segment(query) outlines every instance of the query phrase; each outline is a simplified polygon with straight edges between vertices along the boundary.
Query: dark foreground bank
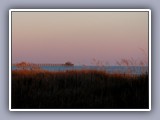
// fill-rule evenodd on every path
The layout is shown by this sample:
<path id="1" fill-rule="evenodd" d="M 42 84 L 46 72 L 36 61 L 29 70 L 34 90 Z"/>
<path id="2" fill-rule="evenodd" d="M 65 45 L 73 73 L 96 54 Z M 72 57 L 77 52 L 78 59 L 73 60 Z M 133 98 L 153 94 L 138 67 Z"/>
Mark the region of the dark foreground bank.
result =
<path id="1" fill-rule="evenodd" d="M 148 74 L 138 75 L 114 74 L 109 74 L 103 71 L 89 70 L 80 70 L 61 72 L 36 71 L 23 70 L 12 70 L 11 91 L 11 105 L 12 109 L 17 109 L 21 108 L 26 109 L 50 109 L 61 108 L 65 109 L 73 108 L 71 109 L 78 108 L 94 108 L 119 109 L 148 109 L 149 105 L 149 79 Z"/>

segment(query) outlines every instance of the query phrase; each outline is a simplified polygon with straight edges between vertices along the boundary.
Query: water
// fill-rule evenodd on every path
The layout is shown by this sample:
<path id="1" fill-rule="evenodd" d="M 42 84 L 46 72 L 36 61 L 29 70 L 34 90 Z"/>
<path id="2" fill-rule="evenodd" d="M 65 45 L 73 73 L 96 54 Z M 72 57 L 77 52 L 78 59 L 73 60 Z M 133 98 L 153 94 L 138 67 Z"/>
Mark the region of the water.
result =
<path id="1" fill-rule="evenodd" d="M 121 74 L 127 73 L 136 74 L 140 74 L 148 72 L 148 67 L 144 66 L 143 67 L 141 66 L 105 66 L 101 67 L 97 66 L 43 66 L 39 68 L 42 68 L 40 69 L 51 71 L 59 71 L 74 70 L 85 70 L 83 69 L 92 70 L 104 70 L 108 72 L 109 73 L 123 73 Z M 18 69 L 14 66 L 12 66 L 12 70 Z"/>

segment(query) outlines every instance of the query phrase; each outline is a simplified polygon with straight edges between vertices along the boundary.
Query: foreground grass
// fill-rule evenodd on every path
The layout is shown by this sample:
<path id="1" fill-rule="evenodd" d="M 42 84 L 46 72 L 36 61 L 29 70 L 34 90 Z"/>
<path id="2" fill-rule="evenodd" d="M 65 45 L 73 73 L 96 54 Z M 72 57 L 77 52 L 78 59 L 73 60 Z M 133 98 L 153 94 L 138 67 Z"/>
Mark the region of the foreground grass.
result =
<path id="1" fill-rule="evenodd" d="M 16 108 L 39 108 L 43 109 L 44 108 L 107 108 L 105 109 L 114 108 L 148 108 L 149 104 L 148 99 L 149 101 L 149 80 L 147 74 L 137 76 L 121 74 L 109 74 L 103 71 L 89 70 L 59 72 L 37 71 L 21 70 L 13 70 L 12 73 L 12 81 L 11 104 L 13 109 Z"/>

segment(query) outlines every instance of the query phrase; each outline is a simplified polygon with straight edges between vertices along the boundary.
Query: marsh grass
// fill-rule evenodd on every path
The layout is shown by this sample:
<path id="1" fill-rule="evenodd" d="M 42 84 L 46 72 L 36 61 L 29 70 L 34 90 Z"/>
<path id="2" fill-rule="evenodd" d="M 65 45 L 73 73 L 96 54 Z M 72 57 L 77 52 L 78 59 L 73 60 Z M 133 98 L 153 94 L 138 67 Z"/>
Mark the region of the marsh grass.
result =
<path id="1" fill-rule="evenodd" d="M 51 72 L 42 70 L 12 70 L 12 80 L 11 82 L 12 86 L 11 91 L 11 102 L 12 108 L 25 108 L 23 109 L 42 108 L 40 109 L 47 108 L 51 109 L 58 108 L 107 108 L 105 109 L 112 108 L 142 108 L 148 108 L 149 106 L 148 99 L 149 101 L 149 83 L 148 74 L 137 75 L 123 74 L 114 73 L 116 74 L 110 74 L 102 70 L 76 70 Z"/>

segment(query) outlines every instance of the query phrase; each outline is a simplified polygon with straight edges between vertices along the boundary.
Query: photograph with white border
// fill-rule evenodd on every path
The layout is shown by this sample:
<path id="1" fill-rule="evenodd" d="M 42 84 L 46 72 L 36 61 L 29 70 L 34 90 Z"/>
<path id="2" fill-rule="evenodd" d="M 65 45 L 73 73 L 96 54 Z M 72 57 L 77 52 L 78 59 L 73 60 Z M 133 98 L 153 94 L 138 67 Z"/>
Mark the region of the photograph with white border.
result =
<path id="1" fill-rule="evenodd" d="M 151 9 L 10 9 L 9 12 L 9 110 L 12 111 L 150 111 L 151 109 Z"/>

